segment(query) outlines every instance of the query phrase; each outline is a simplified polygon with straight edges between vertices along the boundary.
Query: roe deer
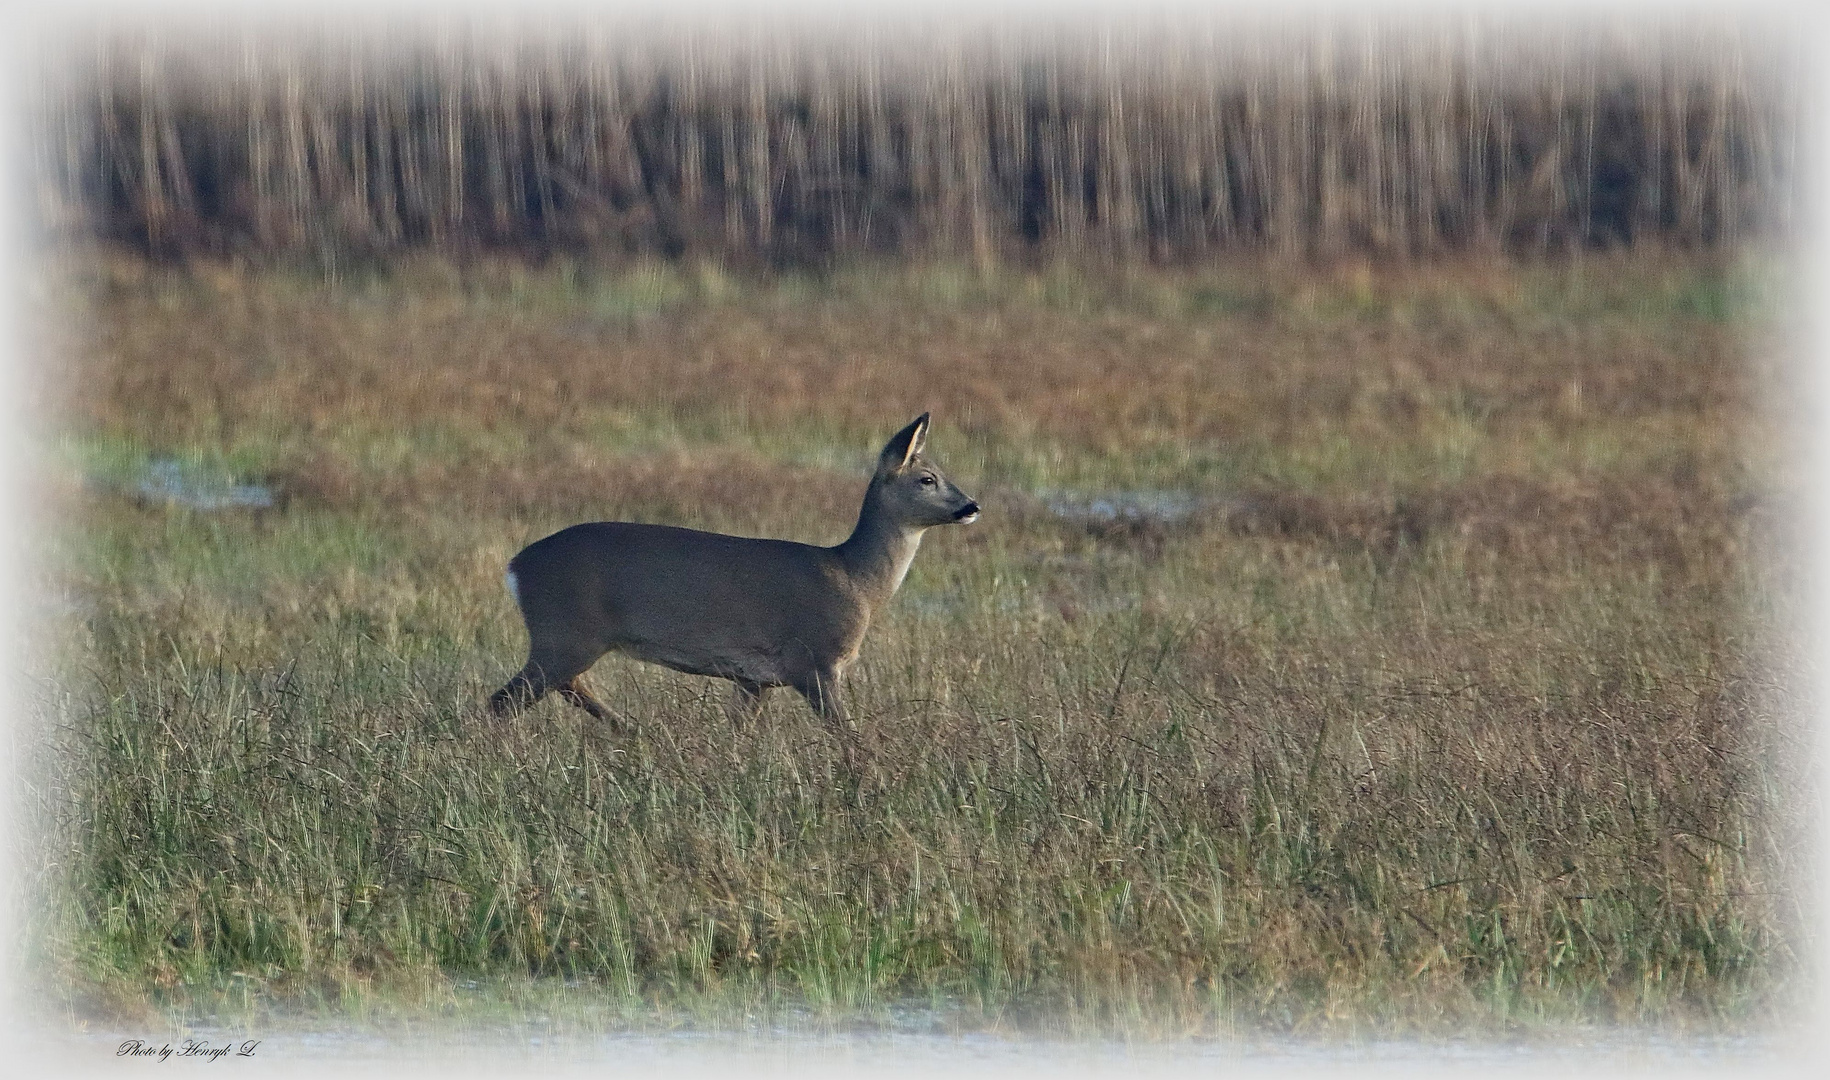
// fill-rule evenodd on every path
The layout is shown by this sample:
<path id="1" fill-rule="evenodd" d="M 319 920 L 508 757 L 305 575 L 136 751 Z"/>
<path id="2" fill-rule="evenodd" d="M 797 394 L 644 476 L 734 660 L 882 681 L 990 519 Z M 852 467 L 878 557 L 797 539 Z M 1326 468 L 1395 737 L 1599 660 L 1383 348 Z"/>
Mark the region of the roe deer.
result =
<path id="1" fill-rule="evenodd" d="M 728 711 L 739 724 L 754 718 L 766 689 L 787 685 L 800 693 L 819 716 L 842 734 L 849 734 L 837 691 L 839 678 L 856 657 L 871 620 L 899 588 L 927 528 L 976 520 L 980 508 L 923 455 L 930 416 L 925 413 L 890 439 L 882 451 L 850 539 L 830 548 L 781 540 L 745 538 L 682 528 L 622 522 L 588 523 L 565 529 L 525 547 L 509 564 L 507 582 L 529 630 L 529 657 L 524 667 L 489 699 L 492 713 L 511 716 L 552 690 L 598 719 L 616 723 L 607 709 L 584 688 L 579 677 L 607 652 L 615 651 L 687 673 L 725 678 L 736 684 Z"/>

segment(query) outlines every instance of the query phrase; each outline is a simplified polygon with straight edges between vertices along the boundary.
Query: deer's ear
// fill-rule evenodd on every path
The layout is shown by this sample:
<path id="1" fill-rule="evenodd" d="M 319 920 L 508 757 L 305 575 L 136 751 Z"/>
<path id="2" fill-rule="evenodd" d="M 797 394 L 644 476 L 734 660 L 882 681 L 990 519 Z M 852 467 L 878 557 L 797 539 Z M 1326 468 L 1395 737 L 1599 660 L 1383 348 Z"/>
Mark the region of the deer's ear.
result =
<path id="1" fill-rule="evenodd" d="M 929 424 L 929 413 L 924 413 L 890 439 L 881 453 L 877 468 L 878 475 L 890 475 L 906 467 L 913 458 L 920 453 L 924 447 Z"/>

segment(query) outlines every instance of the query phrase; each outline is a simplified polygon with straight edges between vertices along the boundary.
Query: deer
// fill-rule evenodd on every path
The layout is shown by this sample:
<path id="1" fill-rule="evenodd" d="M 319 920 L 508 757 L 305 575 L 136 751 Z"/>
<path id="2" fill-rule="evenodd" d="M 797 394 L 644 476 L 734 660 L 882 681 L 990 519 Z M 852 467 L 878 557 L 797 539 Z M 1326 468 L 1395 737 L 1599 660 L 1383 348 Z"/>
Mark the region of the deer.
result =
<path id="1" fill-rule="evenodd" d="M 551 691 L 615 729 L 622 724 L 581 682 L 584 672 L 612 651 L 688 674 L 720 678 L 735 684 L 726 713 L 739 728 L 755 719 L 770 688 L 791 687 L 841 738 L 851 739 L 850 722 L 839 695 L 840 679 L 857 658 L 867 630 L 902 584 L 926 530 L 939 525 L 973 523 L 981 510 L 925 453 L 931 415 L 925 412 L 887 441 L 878 458 L 849 538 L 831 547 L 628 521 L 576 524 L 530 544 L 509 561 L 505 582 L 523 617 L 529 640 L 527 663 L 487 702 L 492 715 L 511 718 Z"/>

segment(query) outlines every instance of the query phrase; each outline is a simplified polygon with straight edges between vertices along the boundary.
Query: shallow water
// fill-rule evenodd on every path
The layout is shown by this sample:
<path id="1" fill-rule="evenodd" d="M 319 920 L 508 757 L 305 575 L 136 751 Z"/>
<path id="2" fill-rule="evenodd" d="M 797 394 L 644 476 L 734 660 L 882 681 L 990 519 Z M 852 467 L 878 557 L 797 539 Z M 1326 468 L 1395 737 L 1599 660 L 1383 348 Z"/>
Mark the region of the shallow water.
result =
<path id="1" fill-rule="evenodd" d="M 1069 521 L 1092 524 L 1129 523 L 1171 525 L 1182 523 L 1213 507 L 1218 502 L 1185 492 L 1162 490 L 1119 490 L 1103 492 L 1050 491 L 1038 493 L 1042 504 L 1050 513 Z"/>
<path id="2" fill-rule="evenodd" d="M 266 508 L 274 505 L 275 495 L 266 485 L 234 483 L 210 471 L 173 459 L 158 459 L 149 463 L 134 487 L 135 494 L 148 501 L 180 505 L 195 509 L 208 511 L 241 508 Z"/>

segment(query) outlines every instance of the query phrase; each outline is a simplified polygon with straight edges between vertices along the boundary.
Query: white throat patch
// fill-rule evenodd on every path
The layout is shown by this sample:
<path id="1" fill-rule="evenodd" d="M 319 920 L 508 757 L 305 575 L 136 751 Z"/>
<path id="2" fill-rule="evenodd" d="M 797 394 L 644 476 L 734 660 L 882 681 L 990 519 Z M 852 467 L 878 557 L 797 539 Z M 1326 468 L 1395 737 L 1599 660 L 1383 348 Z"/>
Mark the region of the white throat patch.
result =
<path id="1" fill-rule="evenodd" d="M 911 565 L 919 546 L 923 531 L 915 530 L 909 538 L 907 545 L 892 566 L 890 589 L 892 594 L 899 589 Z"/>

